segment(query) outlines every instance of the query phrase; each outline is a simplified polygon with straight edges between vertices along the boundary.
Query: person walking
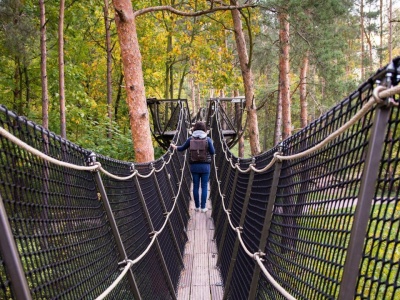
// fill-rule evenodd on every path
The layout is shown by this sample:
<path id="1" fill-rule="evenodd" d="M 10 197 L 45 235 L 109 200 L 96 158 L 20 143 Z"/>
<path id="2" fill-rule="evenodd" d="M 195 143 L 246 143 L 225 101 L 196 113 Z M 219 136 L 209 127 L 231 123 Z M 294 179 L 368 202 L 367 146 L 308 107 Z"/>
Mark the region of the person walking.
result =
<path id="1" fill-rule="evenodd" d="M 199 121 L 194 124 L 192 136 L 187 139 L 184 144 L 178 146 L 174 144 L 171 144 L 172 149 L 176 149 L 180 152 L 192 148 L 200 149 L 195 152 L 191 149 L 189 152 L 189 162 L 193 183 L 193 196 L 195 203 L 195 211 L 207 212 L 206 203 L 208 191 L 208 183 L 210 174 L 212 157 L 215 153 L 215 149 L 211 138 L 207 137 L 205 122 Z M 198 158 L 197 154 L 202 152 L 201 146 L 196 146 L 190 145 L 192 140 L 203 140 L 206 147 L 205 150 L 205 158 Z M 201 186 L 201 204 L 199 197 L 199 189 Z M 201 145 L 201 143 L 197 144 Z"/>

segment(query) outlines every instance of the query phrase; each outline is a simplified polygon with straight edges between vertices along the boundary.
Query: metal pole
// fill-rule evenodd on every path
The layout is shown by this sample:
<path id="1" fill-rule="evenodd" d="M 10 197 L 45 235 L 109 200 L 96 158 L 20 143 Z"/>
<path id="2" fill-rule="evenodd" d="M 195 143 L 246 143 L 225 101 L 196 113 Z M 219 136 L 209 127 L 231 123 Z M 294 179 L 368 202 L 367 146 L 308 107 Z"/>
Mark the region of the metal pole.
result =
<path id="1" fill-rule="evenodd" d="M 175 289 L 170 276 L 160 245 L 158 240 L 156 237 L 155 242 L 155 243 L 158 254 L 161 261 L 162 268 L 165 274 L 169 288 L 171 293 L 172 299 L 176 300 L 176 294 Z M 139 182 L 137 176 L 134 177 L 134 182 L 136 186 L 143 209 L 144 212 L 147 220 L 150 227 L 151 232 L 154 232 L 154 227 L 144 199 Z"/>
<path id="2" fill-rule="evenodd" d="M 184 264 L 181 252 L 180 251 L 179 245 L 176 238 L 170 218 L 169 218 L 167 222 L 168 223 L 168 227 L 170 231 L 172 238 L 180 260 L 183 267 Z M 158 182 L 155 172 L 153 172 L 153 177 L 156 188 L 160 201 L 163 211 L 164 215 L 168 214 L 167 210 L 163 196 Z M 175 198 L 174 201 L 177 201 Z M 176 209 L 178 208 L 177 206 Z"/>
<path id="3" fill-rule="evenodd" d="M 18 251 L 7 216 L 3 201 L 0 194 L 0 252 L 5 264 L 6 269 L 11 283 L 10 285 L 14 296 L 18 299 L 23 299 L 30 300 L 32 299 L 28 284 L 25 275 Z"/>
<path id="4" fill-rule="evenodd" d="M 233 251 L 230 264 L 228 273 L 224 288 L 224 290 L 225 290 L 223 299 L 225 300 L 227 299 L 230 292 L 230 287 L 237 256 L 239 250 L 240 242 L 238 237 L 236 237 Z M 244 223 L 250 198 L 251 191 L 254 177 L 254 170 L 251 170 L 250 174 L 247 188 L 242 210 L 241 217 L 239 224 L 239 227 L 242 228 Z"/>
<path id="5" fill-rule="evenodd" d="M 187 218 L 189 218 L 189 207 L 187 201 L 183 201 L 186 210 Z M 177 172 L 174 164 L 171 165 L 174 172 L 176 178 L 180 178 L 178 172 Z M 189 192 L 190 194 L 190 187 L 188 187 L 188 184 L 186 180 L 184 178 L 183 182 L 184 180 L 185 185 Z M 179 158 L 177 158 L 179 162 L 179 166 L 182 173 L 183 172 L 185 171 L 180 163 Z M 189 198 L 190 200 L 190 196 L 189 194 Z M 186 160 L 186 157 L 185 158 Z"/>
<path id="6" fill-rule="evenodd" d="M 173 195 L 174 200 L 177 201 L 176 195 L 175 195 L 170 178 L 170 174 L 167 171 L 165 167 L 164 170 L 164 175 L 168 180 L 168 185 L 170 189 L 171 195 Z M 179 205 L 177 205 L 177 211 L 179 219 L 186 235 L 186 239 L 187 237 L 187 230 L 186 228 L 187 224 L 185 224 L 185 223 L 182 216 Z"/>
<path id="7" fill-rule="evenodd" d="M 228 167 L 228 174 L 224 177 L 225 181 L 224 186 L 222 191 L 223 197 L 225 197 L 228 184 L 230 176 L 232 169 L 231 167 Z M 215 228 L 218 228 L 221 217 L 221 215 L 224 213 L 223 208 L 221 203 L 221 206 L 218 212 L 215 222 Z M 217 177 L 215 181 L 219 181 L 219 177 L 218 179 Z M 224 201 L 224 198 L 221 198 L 221 201 Z M 216 230 L 214 234 L 214 240 L 215 238 Z M 226 163 L 226 161 L 224 158 L 223 162 Z"/>
<path id="8" fill-rule="evenodd" d="M 98 171 L 94 171 L 93 173 L 98 190 L 100 194 L 103 205 L 112 230 L 113 235 L 116 242 L 117 248 L 119 253 L 120 259 L 124 260 L 128 259 L 118 228 L 109 202 L 108 197 L 106 192 L 100 175 Z M 128 279 L 132 293 L 134 294 L 135 299 L 142 299 L 137 285 L 134 276 L 132 269 L 130 269 L 128 273 Z M 88 164 L 91 165 L 96 161 L 96 155 L 93 153 L 89 155 Z"/>
<path id="9" fill-rule="evenodd" d="M 224 221 L 222 236 L 221 237 L 221 241 L 219 246 L 218 253 L 217 265 L 220 265 L 222 253 L 224 245 L 226 238 L 226 234 L 229 226 L 228 222 L 228 218 L 226 217 Z M 233 202 L 234 192 L 232 192 L 230 196 L 229 202 L 227 210 L 230 212 L 232 207 Z M 239 172 L 237 168 L 236 170 L 233 185 L 234 186 L 236 186 Z M 224 201 L 223 198 L 222 201 Z"/>
<path id="10" fill-rule="evenodd" d="M 273 208 L 275 203 L 278 185 L 282 166 L 282 162 L 279 161 L 275 163 L 275 168 L 271 187 L 266 211 L 259 245 L 259 251 L 263 252 L 266 246 L 267 240 L 272 219 L 273 215 Z M 260 266 L 256 263 L 253 273 L 248 300 L 254 300 L 256 295 L 257 290 L 260 271 Z"/>
<path id="11" fill-rule="evenodd" d="M 375 190 L 383 147 L 385 139 L 385 134 L 391 111 L 389 107 L 381 107 L 377 109 L 368 146 L 368 150 L 361 182 L 356 210 L 352 227 L 348 249 L 344 266 L 339 295 L 339 299 L 344 300 L 353 300 L 356 289 L 360 265 L 361 263 L 365 239 L 373 197 Z"/>

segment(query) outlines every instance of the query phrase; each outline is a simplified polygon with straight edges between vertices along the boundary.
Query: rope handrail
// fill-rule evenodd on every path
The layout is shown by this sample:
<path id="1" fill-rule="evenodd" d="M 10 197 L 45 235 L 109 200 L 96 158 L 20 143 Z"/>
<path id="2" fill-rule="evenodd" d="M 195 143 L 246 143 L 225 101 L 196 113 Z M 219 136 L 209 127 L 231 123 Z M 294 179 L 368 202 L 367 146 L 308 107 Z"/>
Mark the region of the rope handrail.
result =
<path id="1" fill-rule="evenodd" d="M 151 240 L 149 244 L 146 248 L 136 259 L 132 260 L 126 260 L 128 264 L 117 278 L 108 289 L 104 291 L 100 296 L 95 299 L 97 300 L 101 300 L 105 298 L 118 284 L 123 278 L 126 274 L 128 270 L 135 264 L 139 262 L 150 250 L 156 239 L 159 234 L 163 232 L 164 228 L 166 227 L 171 214 L 172 214 L 175 209 L 177 203 L 177 199 L 180 193 L 184 177 L 184 172 L 182 172 L 180 181 L 177 193 L 174 198 L 173 205 L 170 211 L 166 213 L 166 217 L 163 224 L 159 230 L 151 233 L 152 235 Z M 182 169 L 184 169 L 186 165 L 186 154 L 183 156 L 185 157 L 184 162 Z M 150 174 L 152 174 L 155 169 L 154 168 Z"/>
<path id="2" fill-rule="evenodd" d="M 272 276 L 267 270 L 262 263 L 260 259 L 260 253 L 258 252 L 253 253 L 249 251 L 242 238 L 242 231 L 241 233 L 242 228 L 234 226 L 231 219 L 229 210 L 227 210 L 225 204 L 224 200 L 224 196 L 221 191 L 220 182 L 218 179 L 218 172 L 216 166 L 215 155 L 214 158 L 214 168 L 216 176 L 219 193 L 222 200 L 223 209 L 227 216 L 228 221 L 231 227 L 236 233 L 242 248 L 248 256 L 257 262 L 265 276 L 266 276 L 274 287 L 287 299 L 292 300 L 297 300 L 285 290 Z"/>
<path id="3" fill-rule="evenodd" d="M 228 157 L 228 151 L 224 148 L 222 149 L 224 153 L 226 158 L 230 163 L 233 168 L 237 168 L 239 172 L 243 173 L 247 173 L 252 170 L 257 173 L 262 173 L 269 169 L 274 165 L 276 161 L 291 160 L 302 158 L 322 148 L 331 141 L 340 135 L 364 116 L 368 113 L 368 111 L 372 108 L 374 104 L 379 104 L 384 102 L 383 98 L 384 99 L 389 98 L 397 94 L 400 94 L 400 85 L 389 88 L 385 88 L 384 86 L 377 86 L 373 91 L 373 93 L 370 98 L 364 106 L 348 121 L 335 131 L 329 135 L 323 140 L 319 143 L 312 147 L 304 151 L 291 155 L 284 156 L 279 152 L 275 152 L 272 159 L 268 165 L 261 169 L 257 169 L 254 164 L 250 164 L 248 168 L 244 169 L 240 168 L 239 163 L 233 164 L 232 159 Z M 399 104 L 390 99 L 389 99 L 389 104 L 396 106 Z M 220 140 L 223 139 L 219 128 L 218 128 Z"/>
<path id="4" fill-rule="evenodd" d="M 110 177 L 121 181 L 128 180 L 136 176 L 143 178 L 148 178 L 155 172 L 160 172 L 171 160 L 174 151 L 173 150 L 168 161 L 164 161 L 160 169 L 153 168 L 149 174 L 143 175 L 136 170 L 130 176 L 123 177 L 115 175 L 109 172 L 102 167 L 100 162 L 94 162 L 88 166 L 82 166 L 61 161 L 50 156 L 38 150 L 24 142 L 0 126 L 0 134 L 18 146 L 38 157 L 44 160 L 59 166 L 81 171 L 100 171 Z M 181 191 L 182 184 L 184 177 L 184 172 L 182 172 L 177 194 L 174 196 L 173 205 L 170 211 L 166 213 L 164 223 L 158 231 L 151 232 L 152 236 L 149 244 L 143 252 L 134 260 L 125 260 L 127 264 L 121 273 L 117 278 L 96 300 L 102 300 L 113 290 L 124 277 L 130 268 L 144 257 L 150 250 L 158 235 L 161 234 L 166 226 L 171 215 L 175 209 L 177 203 L 177 199 Z M 182 168 L 184 169 L 186 165 L 186 153 L 185 156 L 184 163 Z M 179 129 L 178 139 L 180 133 Z"/>
<path id="5" fill-rule="evenodd" d="M 106 175 L 114 179 L 122 181 L 131 179 L 135 176 L 142 178 L 147 178 L 152 175 L 153 172 L 159 172 L 171 161 L 171 155 L 168 161 L 164 161 L 161 167 L 158 169 L 153 168 L 149 174 L 143 175 L 136 170 L 130 175 L 125 177 L 115 175 L 109 172 L 103 168 L 100 162 L 94 162 L 94 164 L 89 166 L 83 166 L 62 161 L 54 158 L 40 151 L 24 142 L 5 129 L 0 125 L 0 134 L 21 148 L 42 159 L 56 165 L 63 167 L 80 171 L 96 171 L 100 170 L 102 172 Z"/>
<path id="6" fill-rule="evenodd" d="M 106 170 L 102 166 L 100 162 L 95 162 L 89 166 L 82 166 L 70 163 L 64 162 L 60 160 L 54 158 L 40 151 L 24 142 L 8 131 L 1 126 L 0 127 L 0 134 L 15 144 L 34 155 L 44 160 L 59 166 L 81 171 L 97 171 L 99 170 L 106 175 L 116 180 L 125 181 L 137 176 L 141 178 L 148 178 L 155 172 L 161 172 L 166 165 L 170 163 L 174 151 L 173 150 L 167 161 L 163 161 L 162 165 L 159 169 L 153 168 L 149 174 L 143 175 L 136 170 L 128 176 L 119 176 L 111 173 Z M 178 139 L 181 132 L 179 129 L 177 139 Z"/>
<path id="7" fill-rule="evenodd" d="M 239 163 L 233 164 L 232 159 L 228 157 L 228 151 L 223 148 L 223 151 L 232 168 L 236 168 L 240 172 L 245 173 L 252 171 L 259 173 L 264 172 L 273 166 L 276 161 L 291 160 L 303 157 L 320 149 L 341 134 L 361 118 L 377 103 L 381 103 L 383 102 L 382 98 L 388 98 L 400 93 L 400 86 L 393 87 L 388 89 L 382 86 L 377 86 L 374 90 L 372 95 L 366 104 L 348 121 L 346 123 L 315 146 L 297 154 L 285 156 L 279 152 L 275 152 L 271 161 L 268 165 L 261 169 L 255 168 L 254 164 L 250 164 L 247 169 L 241 169 Z M 222 202 L 223 209 L 227 217 L 230 226 L 237 234 L 237 236 L 242 248 L 249 257 L 256 261 L 263 273 L 269 281 L 286 299 L 294 300 L 297 299 L 287 292 L 273 277 L 264 266 L 260 257 L 260 252 L 251 253 L 242 239 L 242 228 L 234 226 L 231 219 L 231 212 L 225 207 L 224 196 L 222 193 L 216 165 L 215 156 L 214 157 L 214 167 L 217 180 L 218 189 Z M 223 143 L 220 127 L 217 126 L 221 144 Z M 390 99 L 389 102 L 393 105 L 399 105 Z"/>
<path id="8" fill-rule="evenodd" d="M 132 260 L 125 260 L 129 263 L 128 264 L 124 269 L 122 272 L 107 290 L 104 291 L 100 296 L 95 299 L 97 300 L 101 300 L 105 298 L 118 284 L 123 278 L 126 274 L 129 268 L 140 261 L 150 250 L 155 241 L 155 240 L 159 234 L 163 231 L 166 226 L 170 216 L 174 210 L 176 205 L 178 196 L 180 193 L 182 185 L 184 175 L 183 171 L 181 177 L 181 178 L 177 194 L 174 198 L 174 203 L 170 211 L 166 214 L 166 218 L 160 230 L 152 232 L 152 235 L 151 240 L 149 244 L 146 248 L 136 259 Z M 186 159 L 184 161 L 183 169 L 185 167 L 186 163 Z M 186 158 L 186 154 L 185 153 L 185 158 Z"/>

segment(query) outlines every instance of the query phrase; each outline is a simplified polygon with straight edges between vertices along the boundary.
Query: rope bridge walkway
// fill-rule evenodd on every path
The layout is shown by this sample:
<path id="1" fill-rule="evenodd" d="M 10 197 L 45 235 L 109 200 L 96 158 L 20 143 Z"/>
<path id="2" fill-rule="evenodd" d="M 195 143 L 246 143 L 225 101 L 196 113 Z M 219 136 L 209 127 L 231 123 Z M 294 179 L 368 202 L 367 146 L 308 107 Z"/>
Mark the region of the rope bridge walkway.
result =
<path id="1" fill-rule="evenodd" d="M 187 276 L 195 273 L 184 263 L 201 259 L 202 254 L 194 252 L 191 260 L 188 239 L 195 241 L 200 228 L 192 229 L 202 220 L 208 224 L 205 236 L 213 235 L 209 244 L 210 261 L 218 267 L 212 277 L 222 276 L 223 299 L 400 299 L 400 202 L 399 198 L 400 174 L 400 121 L 398 103 L 400 72 L 400 57 L 379 71 L 348 97 L 324 115 L 274 148 L 251 159 L 240 159 L 232 155 L 223 136 L 217 99 L 210 132 L 216 149 L 210 182 L 211 212 L 194 214 L 190 207 L 190 174 L 185 155 L 169 152 L 156 161 L 144 164 L 132 164 L 97 155 L 57 136 L 0 106 L 0 299 L 175 299 L 189 296 L 183 289 Z M 182 144 L 188 136 L 188 110 L 182 105 L 173 142 Z M 220 285 L 215 283 L 208 296 L 218 299 Z M 191 299 L 209 299 L 192 288 Z"/>

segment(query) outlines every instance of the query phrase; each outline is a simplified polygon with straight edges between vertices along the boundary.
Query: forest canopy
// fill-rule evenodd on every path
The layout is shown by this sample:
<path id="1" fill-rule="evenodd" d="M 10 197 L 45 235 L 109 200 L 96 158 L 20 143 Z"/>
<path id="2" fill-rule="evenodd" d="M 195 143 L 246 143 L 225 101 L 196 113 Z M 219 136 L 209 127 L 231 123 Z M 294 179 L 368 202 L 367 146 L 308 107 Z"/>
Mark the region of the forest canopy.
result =
<path id="1" fill-rule="evenodd" d="M 341 100 L 379 67 L 386 64 L 390 58 L 400 54 L 400 9 L 390 1 L 365 0 L 291 1 L 263 0 L 240 10 L 249 63 L 253 74 L 254 102 L 257 111 L 261 150 L 266 150 L 275 145 L 273 132 L 278 132 L 277 117 L 283 61 L 281 55 L 282 47 L 282 19 L 290 30 L 286 31 L 288 55 L 286 63 L 289 93 L 290 132 L 294 133 Z M 66 0 L 63 24 L 63 52 L 65 91 L 65 107 L 67 138 L 75 143 L 104 155 L 123 160 L 134 160 L 122 61 L 115 19 L 115 12 L 111 1 L 95 0 L 80 1 Z M 231 96 L 245 93 L 231 11 L 223 10 L 193 17 L 181 16 L 166 10 L 158 10 L 136 16 L 136 26 L 141 58 L 146 98 L 170 99 L 187 98 L 193 115 L 210 97 Z M 38 123 L 42 123 L 41 30 L 39 1 L 24 0 L 0 0 L 0 104 Z M 45 1 L 46 46 L 49 117 L 49 130 L 60 134 L 59 26 L 61 1 Z M 167 1 L 133 1 L 133 11 L 160 5 L 170 6 L 183 11 L 200 11 L 210 8 L 210 1 L 190 1 L 184 4 Z M 164 152 L 154 141 L 156 157 Z M 108 49 L 106 41 L 107 30 L 109 34 Z M 305 112 L 302 101 L 306 101 L 307 108 Z M 107 53 L 110 60 L 107 70 Z"/>

